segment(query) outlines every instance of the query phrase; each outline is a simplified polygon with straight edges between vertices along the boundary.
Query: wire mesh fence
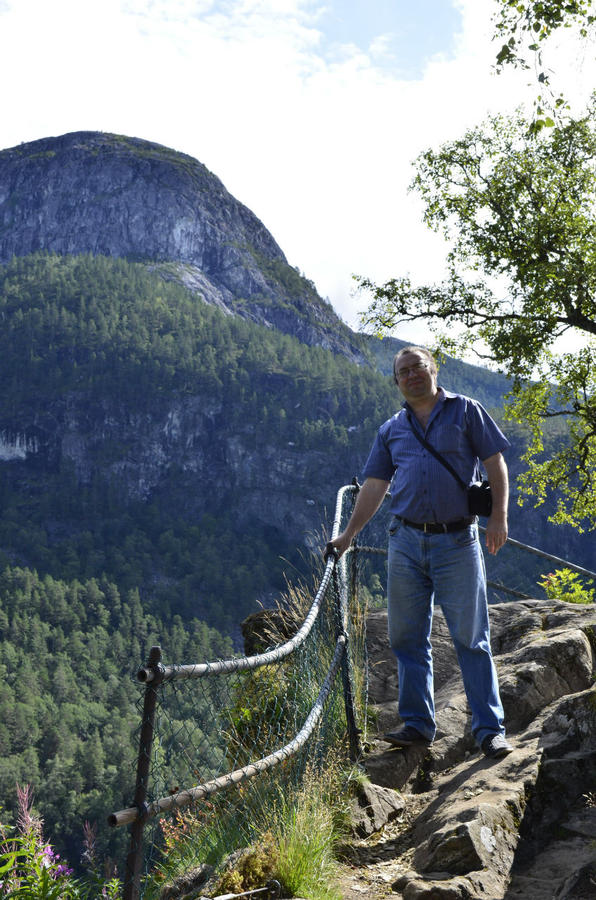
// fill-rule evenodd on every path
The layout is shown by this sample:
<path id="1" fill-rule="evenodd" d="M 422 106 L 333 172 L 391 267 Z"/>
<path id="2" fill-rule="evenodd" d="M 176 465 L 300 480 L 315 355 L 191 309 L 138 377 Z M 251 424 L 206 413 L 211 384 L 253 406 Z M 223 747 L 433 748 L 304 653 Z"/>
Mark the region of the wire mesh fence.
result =
<path id="1" fill-rule="evenodd" d="M 360 608 L 353 564 L 328 558 L 315 597 L 298 588 L 291 592 L 287 603 L 252 617 L 251 642 L 258 652 L 221 661 L 184 664 L 162 662 L 160 648 L 154 647 L 147 665 L 138 672 L 146 687 L 140 705 L 139 753 L 136 791 L 132 806 L 109 816 L 111 825 L 131 825 L 130 851 L 126 862 L 124 899 L 160 897 L 160 873 L 167 858 L 171 878 L 174 835 L 177 854 L 186 844 L 181 869 L 213 862 L 232 849 L 249 845 L 255 833 L 262 832 L 276 808 L 297 790 L 306 767 L 322 766 L 327 753 L 343 743 L 352 758 L 358 754 L 366 707 L 364 612 Z M 348 486 L 339 491 L 332 536 L 336 535 L 352 508 L 356 487 Z M 179 840 L 186 828 L 190 840 Z"/>
<path id="2" fill-rule="evenodd" d="M 298 792 L 306 769 L 324 768 L 327 755 L 341 745 L 353 760 L 366 739 L 367 673 L 365 630 L 366 602 L 378 603 L 374 588 L 385 566 L 386 550 L 362 542 L 338 561 L 328 557 L 316 592 L 296 589 L 278 609 L 253 615 L 248 635 L 250 652 L 230 659 L 186 664 L 162 662 L 159 647 L 153 647 L 147 665 L 139 670 L 139 679 L 146 684 L 144 696 L 139 699 L 140 717 L 137 782 L 133 805 L 110 816 L 111 825 L 131 825 L 130 849 L 125 868 L 124 900 L 166 898 L 163 885 L 165 870 L 171 880 L 175 871 L 188 872 L 217 861 L 232 850 L 250 845 L 256 835 L 265 833 L 281 807 Z M 339 490 L 331 538 L 336 537 L 352 511 L 358 483 Z M 511 539 L 511 548 L 566 565 L 585 577 L 596 574 Z M 526 596 L 517 590 L 489 582 L 490 587 L 518 599 Z M 363 577 L 362 566 L 373 566 Z M 361 603 L 360 589 L 367 595 Z"/>

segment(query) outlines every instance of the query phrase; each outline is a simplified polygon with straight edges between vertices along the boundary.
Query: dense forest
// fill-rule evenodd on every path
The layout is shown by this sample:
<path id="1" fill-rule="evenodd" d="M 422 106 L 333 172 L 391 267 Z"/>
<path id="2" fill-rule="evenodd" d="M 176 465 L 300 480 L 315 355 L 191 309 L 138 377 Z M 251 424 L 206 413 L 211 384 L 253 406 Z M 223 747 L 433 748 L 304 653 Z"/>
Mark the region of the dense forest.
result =
<path id="1" fill-rule="evenodd" d="M 18 427 L 32 402 L 38 407 L 70 391 L 86 391 L 93 400 L 107 393 L 134 404 L 137 411 L 151 411 L 161 395 L 206 393 L 218 400 L 228 400 L 233 424 L 253 423 L 255 444 L 278 426 L 305 447 L 344 444 L 348 440 L 343 422 L 355 421 L 367 432 L 394 403 L 393 392 L 379 375 L 371 381 L 372 370 L 351 364 L 320 347 L 308 347 L 291 337 L 235 316 L 227 316 L 178 285 L 151 273 L 145 265 L 92 256 L 66 257 L 39 255 L 15 259 L 0 269 L 0 313 L 3 325 L 1 370 L 4 422 L 12 416 Z"/>
<path id="2" fill-rule="evenodd" d="M 46 832 L 73 863 L 81 856 L 83 821 L 97 821 L 103 853 L 121 851 L 122 834 L 108 834 L 104 825 L 107 812 L 130 804 L 134 787 L 140 692 L 131 677 L 152 644 L 160 643 L 170 659 L 198 660 L 231 654 L 231 642 L 198 620 L 164 619 L 146 614 L 136 590 L 124 595 L 107 579 L 65 582 L 20 568 L 6 568 L 0 577 L 0 794 L 5 811 L 15 811 L 15 784 L 31 784 L 35 793 L 35 805 L 45 820 Z"/>
<path id="3" fill-rule="evenodd" d="M 140 501 L 128 495 L 120 470 L 130 463 L 125 437 L 116 430 L 99 440 L 91 471 L 79 476 L 60 442 L 71 406 L 84 406 L 88 433 L 105 431 L 104 417 L 115 411 L 125 419 L 143 422 L 186 397 L 205 397 L 216 412 L 204 442 L 214 444 L 217 435 L 241 435 L 243 449 L 257 453 L 267 443 L 291 448 L 295 456 L 314 450 L 310 467 L 317 467 L 317 450 L 333 463 L 339 477 L 352 478 L 355 459 L 364 455 L 376 422 L 390 414 L 394 400 L 388 381 L 369 369 L 360 368 L 320 348 L 309 348 L 294 339 L 207 306 L 185 289 L 151 274 L 143 265 L 92 257 L 40 256 L 16 259 L 0 270 L 0 313 L 3 323 L 0 360 L 1 409 L 0 430 L 38 442 L 43 451 L 26 460 L 15 459 L 0 466 L 0 562 L 25 564 L 63 579 L 109 576 L 123 591 L 139 586 L 147 603 L 188 615 L 196 613 L 228 634 L 262 593 L 283 586 L 281 555 L 300 565 L 294 541 L 259 520 L 241 530 L 242 540 L 227 540 L 236 531 L 240 498 L 214 492 L 197 477 L 192 485 L 171 463 L 157 489 Z M 327 499 L 332 500 L 338 483 L 327 484 Z M 251 509 L 243 509 L 243 522 L 251 520 Z M 348 438 L 349 423 L 358 423 Z"/>

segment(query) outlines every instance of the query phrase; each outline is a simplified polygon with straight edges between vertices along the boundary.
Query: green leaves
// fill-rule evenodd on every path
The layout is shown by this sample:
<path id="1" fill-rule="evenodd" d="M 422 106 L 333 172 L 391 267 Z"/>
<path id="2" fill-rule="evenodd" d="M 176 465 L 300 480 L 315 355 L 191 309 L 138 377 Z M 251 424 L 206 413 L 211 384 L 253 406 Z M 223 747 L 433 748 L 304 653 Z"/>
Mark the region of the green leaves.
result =
<path id="1" fill-rule="evenodd" d="M 578 574 L 569 569 L 560 569 L 546 575 L 538 582 L 545 591 L 548 598 L 570 603 L 586 605 L 594 603 L 596 598 L 592 580 L 590 579 L 583 583 Z"/>
<path id="2" fill-rule="evenodd" d="M 512 378 L 511 417 L 532 427 L 535 440 L 526 458 L 529 468 L 521 483 L 522 494 L 542 502 L 549 491 L 555 490 L 560 500 L 555 520 L 596 525 L 596 462 L 594 445 L 596 426 L 596 152 L 595 99 L 584 116 L 558 127 L 549 116 L 531 124 L 520 115 L 494 118 L 435 151 L 429 150 L 420 155 L 412 187 L 424 199 L 426 224 L 443 233 L 450 243 L 448 278 L 440 285 L 413 286 L 407 277 L 394 278 L 379 287 L 363 277 L 357 282 L 373 298 L 361 321 L 381 334 L 407 321 L 421 320 L 436 331 L 439 346 L 461 353 L 472 347 L 500 366 Z M 545 419 L 559 417 L 571 423 L 560 448 L 543 459 L 539 433 Z M 574 336 L 578 351 L 561 355 L 557 341 Z"/>
<path id="3" fill-rule="evenodd" d="M 496 60 L 498 66 L 502 66 L 505 64 L 511 64 L 515 62 L 516 57 L 513 51 L 513 46 L 509 43 L 505 43 L 501 48 L 497 55 Z M 537 44 L 533 46 L 537 48 Z"/>
<path id="4" fill-rule="evenodd" d="M 555 97 L 550 89 L 551 69 L 544 64 L 542 51 L 545 43 L 557 30 L 575 28 L 580 38 L 585 39 L 592 32 L 596 18 L 593 11 L 593 3 L 587 0 L 570 3 L 563 0 L 525 0 L 519 3 L 508 0 L 498 0 L 496 13 L 494 17 L 494 40 L 506 40 L 496 55 L 495 64 L 498 73 L 507 65 L 527 70 L 531 68 L 537 71 L 537 85 L 541 88 L 546 88 L 546 102 L 541 94 L 536 97 L 533 120 L 530 127 L 530 134 L 537 137 L 545 127 L 554 127 L 548 122 L 569 108 L 562 95 Z M 552 115 L 545 118 L 540 109 L 545 102 Z"/>
<path id="5" fill-rule="evenodd" d="M 524 0 L 524 2 L 510 2 L 510 0 L 500 0 L 495 18 L 495 36 L 499 37 L 510 36 L 508 40 L 521 45 L 529 34 L 536 36 L 539 41 L 543 41 L 559 28 L 577 26 L 582 36 L 586 35 L 595 20 L 591 0 L 577 0 L 577 2 L 565 2 L 565 0 Z"/>

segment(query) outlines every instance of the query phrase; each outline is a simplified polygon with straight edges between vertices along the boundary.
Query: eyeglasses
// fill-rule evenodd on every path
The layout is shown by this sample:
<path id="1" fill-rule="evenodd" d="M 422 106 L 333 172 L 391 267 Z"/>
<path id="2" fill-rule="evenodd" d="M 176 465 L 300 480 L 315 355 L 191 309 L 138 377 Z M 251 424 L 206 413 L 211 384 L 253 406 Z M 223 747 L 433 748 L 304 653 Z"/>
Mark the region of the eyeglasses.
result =
<path id="1" fill-rule="evenodd" d="M 398 379 L 404 379 L 409 375 L 419 373 L 429 368 L 429 364 L 422 361 L 420 361 L 415 364 L 411 366 L 398 369 L 396 373 Z"/>

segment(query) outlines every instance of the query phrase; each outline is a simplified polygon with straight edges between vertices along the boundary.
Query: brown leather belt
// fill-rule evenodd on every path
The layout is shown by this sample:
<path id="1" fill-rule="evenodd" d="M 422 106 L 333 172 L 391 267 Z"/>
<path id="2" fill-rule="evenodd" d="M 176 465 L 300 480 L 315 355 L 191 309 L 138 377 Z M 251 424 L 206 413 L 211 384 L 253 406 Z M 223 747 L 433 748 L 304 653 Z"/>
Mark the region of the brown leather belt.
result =
<path id="1" fill-rule="evenodd" d="M 401 517 L 401 522 L 405 525 L 422 531 L 426 533 L 439 534 L 462 530 L 475 523 L 476 517 L 466 517 L 461 519 L 447 523 L 418 523 L 410 521 Z"/>

